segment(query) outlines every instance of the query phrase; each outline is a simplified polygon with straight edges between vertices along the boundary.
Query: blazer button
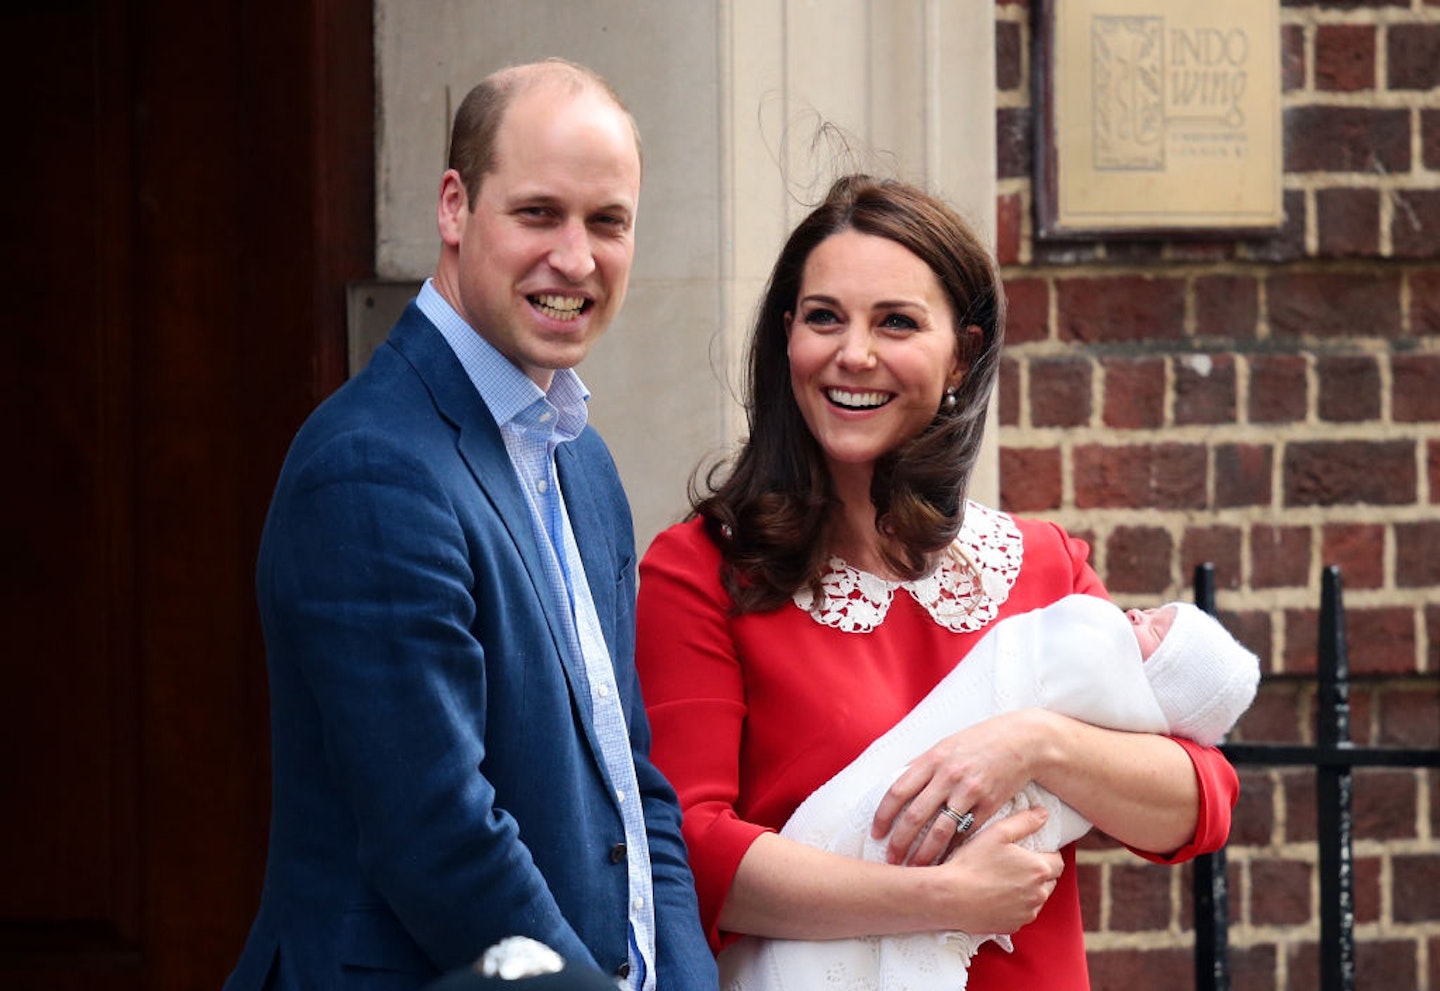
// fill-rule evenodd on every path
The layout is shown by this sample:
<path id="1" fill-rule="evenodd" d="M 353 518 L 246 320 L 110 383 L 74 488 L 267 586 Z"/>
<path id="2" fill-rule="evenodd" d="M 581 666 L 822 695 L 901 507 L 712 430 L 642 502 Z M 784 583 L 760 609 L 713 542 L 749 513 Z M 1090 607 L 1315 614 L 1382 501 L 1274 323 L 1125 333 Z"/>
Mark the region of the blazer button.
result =
<path id="1" fill-rule="evenodd" d="M 623 962 L 615 969 L 615 976 L 622 979 L 628 978 L 630 971 L 630 964 L 627 962 Z"/>
<path id="2" fill-rule="evenodd" d="M 626 860 L 628 852 L 626 844 L 622 842 L 612 846 L 609 852 L 609 859 L 612 864 L 618 864 Z"/>

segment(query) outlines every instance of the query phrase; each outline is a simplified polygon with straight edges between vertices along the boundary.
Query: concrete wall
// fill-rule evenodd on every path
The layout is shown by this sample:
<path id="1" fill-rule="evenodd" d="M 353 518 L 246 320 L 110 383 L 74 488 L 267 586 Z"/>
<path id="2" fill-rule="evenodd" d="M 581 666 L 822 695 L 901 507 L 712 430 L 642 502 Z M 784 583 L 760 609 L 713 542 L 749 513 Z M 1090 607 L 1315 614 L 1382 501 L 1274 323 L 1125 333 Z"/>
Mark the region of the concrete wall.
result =
<path id="1" fill-rule="evenodd" d="M 685 512 L 687 480 L 697 463 L 726 454 L 744 425 L 733 396 L 749 318 L 783 236 L 840 172 L 860 168 L 915 180 L 944 195 L 993 240 L 995 176 L 994 99 L 994 12 L 990 6 L 953 0 L 506 0 L 412 3 L 378 0 L 376 7 L 378 101 L 377 262 L 382 279 L 413 280 L 430 274 L 437 254 L 434 209 L 451 113 L 473 82 L 502 65 L 554 55 L 585 63 L 611 80 L 636 117 L 644 140 L 645 173 L 630 294 L 622 317 L 579 370 L 592 391 L 592 418 L 614 451 L 634 507 L 639 545 Z M 984 459 L 974 494 L 994 504 L 998 486 L 993 453 Z M 845 135 L 844 143 L 816 139 L 823 120 Z"/>

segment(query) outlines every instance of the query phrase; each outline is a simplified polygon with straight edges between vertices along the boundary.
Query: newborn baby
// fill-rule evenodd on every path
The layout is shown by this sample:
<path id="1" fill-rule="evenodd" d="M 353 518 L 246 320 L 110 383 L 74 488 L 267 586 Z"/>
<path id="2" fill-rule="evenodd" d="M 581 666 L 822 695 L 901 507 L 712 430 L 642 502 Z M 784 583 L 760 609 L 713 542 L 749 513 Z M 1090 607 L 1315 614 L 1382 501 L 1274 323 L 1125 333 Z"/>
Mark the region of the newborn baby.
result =
<path id="1" fill-rule="evenodd" d="M 1193 605 L 1177 602 L 1148 610 L 1123 610 L 1102 598 L 1076 594 L 1044 608 L 1000 620 L 910 713 L 801 804 L 780 832 L 783 836 L 836 853 L 884 863 L 886 841 L 871 839 L 870 826 L 875 809 L 906 763 L 949 735 L 1003 712 L 1034 705 L 1106 728 L 1182 736 L 1209 747 L 1217 743 L 1252 702 L 1259 682 L 1259 660 L 1214 619 Z M 720 953 L 721 986 L 731 991 L 960 991 L 966 986 L 968 963 L 984 942 L 994 940 L 1009 952 L 1010 937 L 953 931 L 825 941 L 784 940 L 745 936 Z M 1092 824 L 1033 781 L 982 826 L 1038 803 L 1050 813 L 1044 826 L 1019 844 L 1033 850 L 1054 851 L 1082 836 Z"/>

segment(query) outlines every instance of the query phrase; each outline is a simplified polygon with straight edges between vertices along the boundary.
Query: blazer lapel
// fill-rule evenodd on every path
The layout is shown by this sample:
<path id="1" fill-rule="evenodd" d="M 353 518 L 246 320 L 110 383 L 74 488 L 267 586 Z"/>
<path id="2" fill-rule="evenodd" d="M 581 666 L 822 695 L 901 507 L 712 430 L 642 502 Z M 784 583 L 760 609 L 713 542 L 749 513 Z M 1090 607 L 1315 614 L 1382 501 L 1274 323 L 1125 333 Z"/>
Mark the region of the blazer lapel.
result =
<path id="1" fill-rule="evenodd" d="M 531 521 L 529 506 L 492 415 L 442 335 L 412 301 L 387 339 L 404 355 L 429 389 L 440 412 L 456 429 L 458 450 L 499 521 L 506 529 L 522 561 L 545 616 L 550 637 L 563 666 L 572 697 L 593 752 L 599 754 L 583 659 L 573 655 L 565 632 L 568 619 L 559 612 L 562 607 L 550 585 Z"/>

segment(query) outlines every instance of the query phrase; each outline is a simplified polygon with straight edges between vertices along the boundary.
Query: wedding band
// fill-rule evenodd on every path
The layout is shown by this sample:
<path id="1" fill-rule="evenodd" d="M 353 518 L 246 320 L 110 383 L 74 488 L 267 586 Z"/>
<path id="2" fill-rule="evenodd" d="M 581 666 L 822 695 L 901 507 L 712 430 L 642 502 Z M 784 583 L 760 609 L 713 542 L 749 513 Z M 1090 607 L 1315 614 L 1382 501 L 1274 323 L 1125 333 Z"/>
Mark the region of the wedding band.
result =
<path id="1" fill-rule="evenodd" d="M 939 813 L 955 821 L 957 834 L 962 834 L 970 829 L 974 821 L 974 816 L 972 812 L 959 813 L 947 805 L 942 805 Z"/>

